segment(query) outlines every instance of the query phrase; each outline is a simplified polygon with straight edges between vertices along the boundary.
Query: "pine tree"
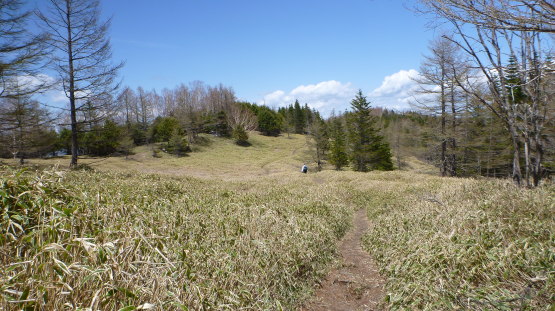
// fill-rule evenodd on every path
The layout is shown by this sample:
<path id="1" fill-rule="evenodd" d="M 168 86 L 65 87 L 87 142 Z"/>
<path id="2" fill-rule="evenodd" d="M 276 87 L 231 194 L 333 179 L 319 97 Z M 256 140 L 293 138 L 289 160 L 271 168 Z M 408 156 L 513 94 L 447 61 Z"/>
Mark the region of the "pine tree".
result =
<path id="1" fill-rule="evenodd" d="M 339 170 L 343 167 L 347 165 L 349 161 L 347 152 L 346 147 L 345 132 L 340 118 L 335 118 L 331 121 L 330 128 L 330 132 L 331 139 L 330 146 L 330 150 L 328 158 L 330 163 L 334 165 L 336 170 Z"/>
<path id="2" fill-rule="evenodd" d="M 118 146 L 117 151 L 122 153 L 125 154 L 125 158 L 129 160 L 129 155 L 131 154 L 132 150 L 135 146 L 134 142 L 132 138 L 129 130 L 125 126 L 122 130 L 120 137 L 118 141 Z"/>
<path id="3" fill-rule="evenodd" d="M 379 135 L 374 127 L 376 123 L 375 118 L 371 115 L 370 104 L 360 89 L 355 98 L 351 101 L 352 112 L 347 115 L 350 160 L 355 171 L 360 171 L 365 172 L 371 170 L 393 170 L 393 164 L 391 160 L 391 151 L 388 143 L 384 141 L 383 137 Z"/>
<path id="4" fill-rule="evenodd" d="M 294 114 L 294 110 L 292 105 L 287 106 L 289 107 L 285 107 L 279 108 L 278 112 L 281 116 L 283 121 L 282 126 L 282 130 L 287 133 L 287 137 L 290 138 L 290 134 L 295 130 Z"/>
<path id="5" fill-rule="evenodd" d="M 235 140 L 236 144 L 243 146 L 247 146 L 249 145 L 248 140 L 249 137 L 247 132 L 242 125 L 238 124 L 235 128 L 233 128 L 232 134 L 232 138 Z"/>
<path id="6" fill-rule="evenodd" d="M 519 69 L 519 65 L 517 60 L 515 56 L 509 56 L 508 62 L 505 73 L 506 79 L 506 86 L 511 102 L 515 104 L 519 104 L 527 101 L 526 95 L 523 89 L 523 82 L 520 76 L 522 70 Z"/>
<path id="7" fill-rule="evenodd" d="M 260 106 L 258 110 L 258 115 L 257 113 L 258 121 L 258 128 L 260 132 L 264 135 L 269 136 L 277 136 L 280 134 L 280 130 L 282 126 L 282 121 L 279 114 L 269 108 L 265 106 Z"/>
<path id="8" fill-rule="evenodd" d="M 318 115 L 316 115 L 316 119 L 309 127 L 309 134 L 311 139 L 308 140 L 308 144 L 314 159 L 318 167 L 319 172 L 322 168 L 322 162 L 325 156 L 326 152 L 329 148 L 329 137 L 327 125 L 322 118 Z"/>
<path id="9" fill-rule="evenodd" d="M 294 104 L 294 115 L 295 133 L 299 134 L 303 134 L 305 133 L 306 125 L 306 117 L 305 113 L 303 109 L 300 105 L 297 99 Z"/>
<path id="10" fill-rule="evenodd" d="M 167 144 L 167 148 L 169 152 L 178 156 L 179 157 L 185 155 L 186 152 L 190 151 L 190 149 L 184 136 L 182 131 L 178 128 L 174 128 L 172 132 L 172 134 Z"/>

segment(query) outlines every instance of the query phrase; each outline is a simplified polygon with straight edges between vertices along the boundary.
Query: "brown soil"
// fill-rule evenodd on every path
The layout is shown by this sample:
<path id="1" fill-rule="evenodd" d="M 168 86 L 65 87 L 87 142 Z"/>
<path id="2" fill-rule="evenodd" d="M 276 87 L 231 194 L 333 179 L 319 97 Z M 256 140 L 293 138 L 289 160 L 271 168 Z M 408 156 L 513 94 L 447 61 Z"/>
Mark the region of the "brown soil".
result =
<path id="1" fill-rule="evenodd" d="M 300 311 L 336 311 L 361 310 L 367 311 L 374 310 L 384 310 L 378 306 L 384 300 L 384 288 L 385 280 L 378 272 L 377 268 L 370 255 L 361 248 L 361 238 L 368 229 L 369 225 L 364 209 L 362 209 L 355 213 L 353 222 L 354 228 L 340 241 L 339 250 L 342 257 L 342 261 L 339 267 L 332 271 L 322 283 L 320 288 L 316 292 L 314 296 L 305 306 L 301 307 Z"/>

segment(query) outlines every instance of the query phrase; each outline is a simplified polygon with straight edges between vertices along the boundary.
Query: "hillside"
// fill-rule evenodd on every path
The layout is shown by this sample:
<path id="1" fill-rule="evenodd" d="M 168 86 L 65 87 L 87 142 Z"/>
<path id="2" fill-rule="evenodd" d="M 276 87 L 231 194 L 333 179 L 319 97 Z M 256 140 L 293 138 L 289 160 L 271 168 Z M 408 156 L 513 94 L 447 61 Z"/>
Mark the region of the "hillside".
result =
<path id="1" fill-rule="evenodd" d="M 204 136 L 204 144 L 193 146 L 194 151 L 183 157 L 177 157 L 160 151 L 157 158 L 153 156 L 153 150 L 160 148 L 154 145 L 134 147 L 132 154 L 128 157 L 81 157 L 79 163 L 101 171 L 132 171 L 180 176 L 191 176 L 211 178 L 239 179 L 298 171 L 304 162 L 309 163 L 313 161 L 308 149 L 306 136 L 294 134 L 288 136 L 270 137 L 252 132 L 248 141 L 252 144 L 247 147 L 238 146 L 232 140 L 208 135 Z M 69 156 L 50 159 L 32 159 L 27 161 L 29 165 L 50 166 L 56 165 L 62 168 L 67 167 L 69 162 Z M 4 160 L 10 163 L 16 163 L 12 160 Z"/>
<path id="2" fill-rule="evenodd" d="M 60 168 L 23 172 L 6 167 L 0 169 L 0 194 L 2 201 L 0 276 L 0 309 L 54 309 L 129 310 L 142 309 L 165 310 L 293 310 L 303 304 L 332 267 L 339 265 L 337 242 L 349 230 L 355 210 L 365 209 L 372 226 L 362 243 L 387 281 L 382 306 L 394 310 L 442 310 L 455 309 L 488 310 L 519 308 L 523 310 L 549 310 L 554 303 L 555 187 L 547 186 L 531 190 L 521 189 L 504 180 L 442 178 L 410 171 L 358 173 L 349 171 L 298 172 L 302 163 L 311 161 L 304 136 L 272 137 L 252 135 L 250 147 L 238 147 L 228 140 L 212 137 L 209 143 L 182 159 L 166 155 L 155 159 L 148 148 L 138 148 L 128 160 L 123 157 L 81 159 L 94 170 L 65 171 Z M 67 159 L 31 160 L 31 165 L 67 167 Z"/>
<path id="3" fill-rule="evenodd" d="M 305 135 L 292 134 L 275 137 L 262 135 L 251 131 L 249 141 L 251 145 L 247 147 L 237 146 L 232 140 L 208 135 L 203 136 L 205 141 L 202 145 L 194 145 L 194 151 L 183 157 L 178 157 L 159 151 L 157 157 L 153 156 L 153 149 L 160 149 L 158 145 L 152 145 L 135 147 L 131 155 L 115 157 L 96 157 L 82 156 L 79 163 L 100 171 L 135 171 L 145 173 L 152 173 L 176 176 L 193 176 L 214 179 L 246 179 L 263 176 L 285 174 L 299 171 L 303 163 L 307 163 L 310 168 L 310 173 L 314 172 L 316 164 Z M 413 157 L 404 158 L 405 165 L 404 170 L 433 175 L 437 174 L 436 168 Z M 68 166 L 70 156 L 48 159 L 26 159 L 27 166 L 49 167 L 56 166 L 62 169 Z M 5 164 L 17 165 L 17 161 L 10 159 L 4 159 Z M 324 170 L 332 170 L 331 165 L 324 164 Z"/>

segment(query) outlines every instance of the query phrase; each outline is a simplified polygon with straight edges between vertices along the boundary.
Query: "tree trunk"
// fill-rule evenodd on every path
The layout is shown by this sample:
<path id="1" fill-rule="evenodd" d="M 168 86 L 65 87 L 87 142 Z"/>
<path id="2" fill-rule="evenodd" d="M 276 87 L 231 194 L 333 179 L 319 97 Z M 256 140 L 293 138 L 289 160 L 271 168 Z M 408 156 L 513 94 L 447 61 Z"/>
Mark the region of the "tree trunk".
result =
<path id="1" fill-rule="evenodd" d="M 78 133 L 76 112 L 75 93 L 74 69 L 73 58 L 73 48 L 72 35 L 71 28 L 72 30 L 71 15 L 71 4 L 69 0 L 66 3 L 67 12 L 66 10 L 66 16 L 68 39 L 67 43 L 68 47 L 68 54 L 69 76 L 69 98 L 70 102 L 71 124 L 71 140 L 72 144 L 71 149 L 71 157 L 70 168 L 74 168 L 77 166 L 78 158 Z"/>
<path id="2" fill-rule="evenodd" d="M 521 186 L 522 175 L 520 165 L 520 144 L 516 130 L 513 125 L 511 125 L 509 130 L 510 130 L 512 138 L 513 150 L 513 167 L 512 176 L 513 180 L 517 186 Z"/>
<path id="3" fill-rule="evenodd" d="M 524 143 L 524 147 L 525 167 L 525 178 L 527 187 L 530 187 L 530 164 L 531 166 L 530 160 L 529 141 L 530 140 L 526 137 L 525 138 Z"/>
<path id="4" fill-rule="evenodd" d="M 442 136 L 441 145 L 441 153 L 440 157 L 441 165 L 441 176 L 447 176 L 447 165 L 446 154 L 447 150 L 446 129 L 446 107 L 445 92 L 445 88 L 442 83 L 441 90 L 441 138 Z"/>
<path id="5" fill-rule="evenodd" d="M 398 125 L 396 139 L 396 145 L 395 143 L 396 149 L 396 159 L 397 161 L 398 169 L 402 169 L 401 151 L 400 136 L 401 129 L 400 128 L 400 122 L 402 121 L 398 121 Z"/>
<path id="6" fill-rule="evenodd" d="M 536 131 L 535 137 L 534 138 L 536 146 L 536 156 L 534 160 L 532 175 L 533 177 L 533 183 L 535 187 L 539 186 L 540 181 L 542 177 L 542 168 L 541 164 L 543 161 L 544 152 L 539 131 Z"/>
<path id="7" fill-rule="evenodd" d="M 451 81 L 451 105 L 452 123 L 452 127 L 451 132 L 452 134 L 450 138 L 451 147 L 450 164 L 449 162 L 450 170 L 450 174 L 452 177 L 457 176 L 457 148 L 456 138 L 455 137 L 457 129 L 456 120 L 455 86 L 454 81 Z"/>

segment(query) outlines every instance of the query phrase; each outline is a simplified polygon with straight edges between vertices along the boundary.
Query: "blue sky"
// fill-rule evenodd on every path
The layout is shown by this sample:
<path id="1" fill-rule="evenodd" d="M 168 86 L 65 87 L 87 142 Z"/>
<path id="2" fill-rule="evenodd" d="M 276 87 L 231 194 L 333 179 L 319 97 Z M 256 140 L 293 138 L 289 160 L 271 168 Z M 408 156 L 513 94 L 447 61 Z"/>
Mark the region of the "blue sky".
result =
<path id="1" fill-rule="evenodd" d="M 122 70 L 123 84 L 134 88 L 141 86 L 146 89 L 172 88 L 179 84 L 199 80 L 211 85 L 221 83 L 234 89 L 239 99 L 266 104 L 275 107 L 290 103 L 297 99 L 327 113 L 332 109 L 341 111 L 347 108 L 356 91 L 361 88 L 375 105 L 399 109 L 406 107 L 407 93 L 411 83 L 408 77 L 415 74 L 434 32 L 426 27 L 427 17 L 417 15 L 409 10 L 417 2 L 405 0 L 260 0 L 102 0 L 102 14 L 106 17 L 113 16 L 111 35 L 114 61 L 124 60 L 126 64 Z"/>

